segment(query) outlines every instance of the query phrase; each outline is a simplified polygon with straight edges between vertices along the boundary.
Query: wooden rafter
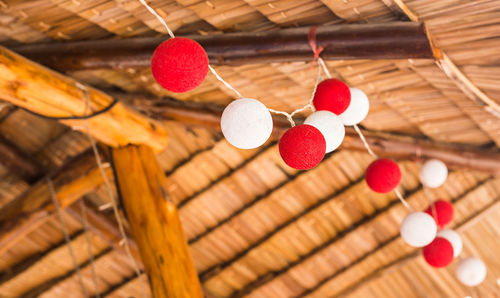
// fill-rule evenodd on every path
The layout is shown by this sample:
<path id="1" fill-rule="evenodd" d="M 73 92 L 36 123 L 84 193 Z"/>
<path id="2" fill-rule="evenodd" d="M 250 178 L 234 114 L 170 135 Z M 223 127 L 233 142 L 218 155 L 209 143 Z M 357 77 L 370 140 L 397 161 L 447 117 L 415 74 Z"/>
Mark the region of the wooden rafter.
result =
<path id="1" fill-rule="evenodd" d="M 321 55 L 325 60 L 352 59 L 381 59 L 434 58 L 426 33 L 424 25 L 420 23 L 400 22 L 367 24 L 340 24 L 318 27 L 316 35 L 316 41 L 318 45 L 324 48 Z M 58 70 L 62 71 L 105 68 L 123 69 L 129 67 L 145 67 L 149 66 L 151 55 L 158 44 L 165 40 L 164 36 L 159 38 L 134 38 L 118 40 L 90 41 L 26 45 L 14 47 L 14 51 L 18 52 L 34 60 Z M 313 55 L 308 38 L 310 27 L 303 27 L 262 32 L 236 33 L 213 35 L 187 36 L 199 42 L 205 49 L 212 64 L 226 64 L 233 65 L 259 63 L 302 61 L 312 61 Z"/>
<path id="2" fill-rule="evenodd" d="M 31 61 L 5 48 L 0 47 L 0 98 L 13 104 L 46 117 L 68 117 L 89 115 L 107 109 L 113 102 L 113 98 L 98 90 L 81 84 L 70 78 L 57 73 Z M 126 107 L 120 103 L 116 103 L 110 110 L 95 117 L 88 119 L 88 126 L 92 135 L 102 143 L 115 147 L 128 144 L 146 144 L 159 151 L 165 148 L 167 141 L 167 137 L 165 129 L 152 120 Z M 84 122 L 80 120 L 66 119 L 59 121 L 76 129 L 85 130 Z"/>
<path id="3" fill-rule="evenodd" d="M 450 167 L 467 168 L 495 174 L 500 174 L 500 152 L 493 150 L 484 150 L 456 144 L 446 144 L 434 142 L 408 136 L 369 132 L 365 131 L 367 141 L 375 152 L 381 156 L 405 159 L 425 159 L 436 158 L 442 160 Z M 141 95 L 119 94 L 113 93 L 114 96 L 156 119 L 173 120 L 188 125 L 201 126 L 209 129 L 220 130 L 220 118 L 223 110 L 221 106 L 179 102 L 171 99 L 162 99 Z M 341 148 L 360 151 L 367 151 L 356 132 L 352 128 L 347 128 L 346 135 Z M 275 134 L 280 135 L 291 126 L 284 117 L 276 116 L 274 120 Z"/>

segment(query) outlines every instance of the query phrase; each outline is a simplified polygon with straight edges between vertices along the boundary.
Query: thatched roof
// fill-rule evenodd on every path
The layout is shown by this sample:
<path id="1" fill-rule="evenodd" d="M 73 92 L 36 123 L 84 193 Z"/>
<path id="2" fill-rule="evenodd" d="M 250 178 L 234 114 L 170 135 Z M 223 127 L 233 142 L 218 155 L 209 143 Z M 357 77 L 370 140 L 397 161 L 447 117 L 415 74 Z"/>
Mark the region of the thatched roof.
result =
<path id="1" fill-rule="evenodd" d="M 377 194 L 368 189 L 363 177 L 372 157 L 365 152 L 342 149 L 327 156 L 319 166 L 309 171 L 297 171 L 285 165 L 278 154 L 276 137 L 258 149 L 240 150 L 228 144 L 217 129 L 161 119 L 161 97 L 217 107 L 224 106 L 234 99 L 234 94 L 209 74 L 202 86 L 185 94 L 170 93 L 157 85 L 147 67 L 121 69 L 99 69 L 67 71 L 67 75 L 109 93 L 143 95 L 147 100 L 125 102 L 141 112 L 164 123 L 169 136 L 168 148 L 156 156 L 168 177 L 170 197 L 177 206 L 195 265 L 206 293 L 215 297 L 466 297 L 491 297 L 499 295 L 500 264 L 496 256 L 500 248 L 500 175 L 455 166 L 442 188 L 423 190 L 418 179 L 419 160 L 398 159 L 404 174 L 400 188 L 414 209 L 423 211 L 429 204 L 429 197 L 453 201 L 456 213 L 451 226 L 461 232 L 464 242 L 464 256 L 480 256 L 489 268 L 485 283 L 473 289 L 461 285 L 454 276 L 456 261 L 446 269 L 434 269 L 427 265 L 418 250 L 405 244 L 399 236 L 399 224 L 407 213 L 394 194 Z M 402 60 L 359 60 L 325 61 L 333 75 L 366 92 L 370 99 L 370 113 L 361 125 L 368 133 L 389 135 L 487 152 L 497 152 L 500 144 L 500 118 L 480 100 L 474 100 L 431 59 L 406 59 Z M 250 0 L 168 1 L 148 1 L 178 35 L 261 31 L 300 26 L 351 23 L 382 23 L 410 19 L 392 0 L 323 0 L 263 1 Z M 162 25 L 135 0 L 44 0 L 25 1 L 1 0 L 0 5 L 0 43 L 13 48 L 25 44 L 98 39 L 167 36 Z M 405 4 L 427 27 L 435 45 L 490 99 L 500 105 L 500 2 L 493 0 L 407 0 Z M 72 259 L 66 246 L 58 217 L 54 213 L 0 256 L 0 297 L 83 297 Z M 141 297 L 140 284 L 117 236 L 113 238 L 92 224 L 114 221 L 103 184 L 82 199 L 89 210 L 102 217 L 85 223 L 81 220 L 78 202 L 62 212 L 87 292 L 112 297 Z M 56 169 L 90 147 L 87 136 L 54 120 L 42 119 L 2 100 L 0 115 L 0 135 L 39 164 L 39 177 Z M 270 108 L 291 111 L 308 102 L 317 72 L 306 62 L 214 66 L 221 76 L 246 96 L 259 99 Z M 0 163 L 0 205 L 4 206 L 30 188 L 34 183 Z M 84 228 L 89 228 L 99 288 L 94 286 Z"/>

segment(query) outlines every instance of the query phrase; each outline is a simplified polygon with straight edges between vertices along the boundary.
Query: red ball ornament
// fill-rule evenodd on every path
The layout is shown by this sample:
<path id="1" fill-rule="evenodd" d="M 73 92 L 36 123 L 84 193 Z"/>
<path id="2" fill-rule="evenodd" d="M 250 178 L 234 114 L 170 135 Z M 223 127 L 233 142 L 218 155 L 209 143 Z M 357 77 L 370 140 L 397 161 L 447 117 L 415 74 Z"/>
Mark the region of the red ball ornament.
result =
<path id="1" fill-rule="evenodd" d="M 349 88 L 345 83 L 340 80 L 336 79 L 327 79 L 318 84 L 313 100 L 313 104 L 316 110 L 326 110 L 338 115 L 342 114 L 348 107 L 351 100 L 351 96 Z"/>
<path id="2" fill-rule="evenodd" d="M 378 193 L 386 193 L 391 191 L 399 185 L 401 178 L 401 172 L 398 164 L 394 161 L 390 159 L 384 158 L 380 158 L 371 163 L 367 169 L 366 172 L 365 178 L 368 185 L 372 190 Z"/>
<path id="3" fill-rule="evenodd" d="M 195 41 L 187 38 L 179 37 L 171 38 L 161 43 L 156 49 L 153 54 L 151 62 L 151 67 L 152 73 L 156 81 L 164 88 L 170 91 L 178 93 L 185 92 L 192 90 L 199 86 L 204 80 L 208 72 L 208 57 L 204 49 Z"/>
<path id="4" fill-rule="evenodd" d="M 285 132 L 285 133 L 281 138 L 279 144 L 279 152 L 286 164 L 293 168 L 300 170 L 306 170 L 315 167 L 324 157 L 326 150 L 326 142 L 324 137 L 320 131 L 312 125 L 303 124 L 291 128 Z"/>
<path id="5" fill-rule="evenodd" d="M 441 237 L 437 237 L 428 245 L 423 248 L 423 254 L 424 258 L 428 264 L 434 267 L 438 268 L 445 267 L 450 264 L 453 260 L 453 247 L 451 243 L 446 239 Z"/>
<path id="6" fill-rule="evenodd" d="M 454 212 L 453 207 L 453 206 L 450 202 L 442 200 L 437 200 L 439 201 L 434 202 L 425 212 L 432 216 L 436 221 L 437 225 L 442 228 L 443 227 L 452 221 Z M 435 208 L 435 212 L 434 214 L 434 210 Z"/>

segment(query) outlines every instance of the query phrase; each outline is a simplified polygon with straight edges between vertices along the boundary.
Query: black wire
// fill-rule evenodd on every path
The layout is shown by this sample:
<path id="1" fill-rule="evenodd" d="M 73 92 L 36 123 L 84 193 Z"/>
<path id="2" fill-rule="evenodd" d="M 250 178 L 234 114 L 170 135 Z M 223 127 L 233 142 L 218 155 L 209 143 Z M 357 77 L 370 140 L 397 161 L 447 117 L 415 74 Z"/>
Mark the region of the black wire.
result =
<path id="1" fill-rule="evenodd" d="M 45 119 L 58 120 L 83 120 L 92 118 L 104 113 L 108 111 L 112 108 L 118 103 L 118 99 L 113 99 L 113 100 L 109 105 L 102 109 L 89 115 L 80 116 L 76 116 L 56 117 L 48 116 L 40 114 L 37 113 L 32 111 L 25 108 L 20 108 L 27 112 L 34 115 Z"/>

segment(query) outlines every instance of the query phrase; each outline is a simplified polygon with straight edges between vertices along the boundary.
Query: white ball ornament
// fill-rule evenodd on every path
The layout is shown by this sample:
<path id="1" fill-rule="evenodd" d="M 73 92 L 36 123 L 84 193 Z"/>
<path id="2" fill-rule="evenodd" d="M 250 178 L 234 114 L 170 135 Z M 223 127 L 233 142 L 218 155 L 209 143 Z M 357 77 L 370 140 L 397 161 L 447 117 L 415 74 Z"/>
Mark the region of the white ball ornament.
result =
<path id="1" fill-rule="evenodd" d="M 325 138 L 326 144 L 326 153 L 332 152 L 340 146 L 344 138 L 345 134 L 345 128 L 342 122 L 339 117 L 335 114 L 329 111 L 321 110 L 313 113 L 307 117 L 304 123 L 313 126 L 319 130 Z"/>
<path id="2" fill-rule="evenodd" d="M 243 149 L 251 149 L 256 148 L 265 143 L 272 133 L 273 125 L 272 117 L 266 106 L 256 99 L 246 98 L 242 98 L 232 101 L 224 110 L 221 119 L 221 129 L 224 136 L 229 143 L 238 148 Z"/>
<path id="3" fill-rule="evenodd" d="M 459 234 L 456 232 L 452 230 L 448 229 L 445 229 L 438 232 L 436 237 L 440 237 L 444 238 L 449 241 L 452 245 L 453 249 L 453 255 L 455 259 L 460 253 L 461 253 L 463 245 L 462 240 Z"/>
<path id="4" fill-rule="evenodd" d="M 431 188 L 435 188 L 441 186 L 446 180 L 448 173 L 447 166 L 441 161 L 436 159 L 432 159 L 425 162 L 422 166 L 420 170 L 419 176 L 421 181 L 423 185 Z"/>
<path id="5" fill-rule="evenodd" d="M 485 265 L 483 261 L 477 258 L 469 257 L 459 262 L 455 270 L 456 276 L 464 285 L 469 286 L 476 286 L 480 284 L 485 278 L 487 274 L 487 270 Z"/>
<path id="6" fill-rule="evenodd" d="M 433 241 L 436 235 L 437 231 L 437 226 L 434 219 L 428 214 L 423 212 L 413 212 L 406 217 L 401 224 L 400 229 L 400 233 L 404 241 L 408 244 L 415 247 L 422 247 L 427 245 Z"/>
<path id="7" fill-rule="evenodd" d="M 349 88 L 351 95 L 351 100 L 349 105 L 347 109 L 339 116 L 344 125 L 348 126 L 352 126 L 357 124 L 364 120 L 368 114 L 369 108 L 369 102 L 368 98 L 365 93 L 361 90 L 356 88 Z"/>

